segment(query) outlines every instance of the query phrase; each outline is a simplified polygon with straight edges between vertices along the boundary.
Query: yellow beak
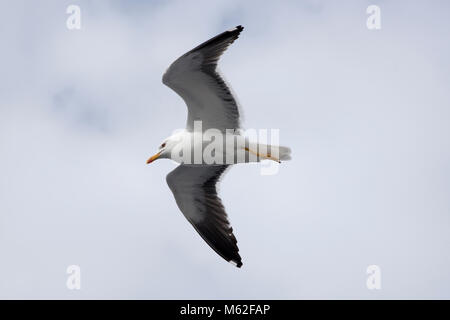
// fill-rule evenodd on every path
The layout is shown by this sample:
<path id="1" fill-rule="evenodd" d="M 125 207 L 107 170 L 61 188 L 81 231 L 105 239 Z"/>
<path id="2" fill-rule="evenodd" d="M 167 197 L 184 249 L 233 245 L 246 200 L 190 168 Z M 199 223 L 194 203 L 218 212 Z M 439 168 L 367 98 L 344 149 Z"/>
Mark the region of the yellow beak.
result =
<path id="1" fill-rule="evenodd" d="M 159 158 L 159 157 L 161 154 L 161 152 L 159 152 L 149 158 L 146 163 L 149 164 L 158 158 Z"/>

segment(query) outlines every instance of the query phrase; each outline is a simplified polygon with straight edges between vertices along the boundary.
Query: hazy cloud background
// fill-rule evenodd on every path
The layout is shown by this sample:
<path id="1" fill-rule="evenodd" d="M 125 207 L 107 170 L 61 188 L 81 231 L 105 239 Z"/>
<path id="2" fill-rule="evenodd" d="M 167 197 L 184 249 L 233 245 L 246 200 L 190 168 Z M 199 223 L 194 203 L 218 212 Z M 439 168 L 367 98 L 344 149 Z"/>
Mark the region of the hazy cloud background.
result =
<path id="1" fill-rule="evenodd" d="M 0 177 L 0 298 L 202 298 L 207 299 L 224 298 L 450 298 L 450 232 L 450 91 L 449 2 L 441 1 L 316 1 L 38 1 L 1 1 L 0 20 Z M 161 76 L 170 63 L 181 54 L 214 35 L 241 23 L 246 30 L 221 60 L 221 69 L 244 107 L 246 128 L 280 128 L 281 143 L 292 147 L 294 160 L 283 164 L 277 176 L 260 176 L 258 165 L 235 166 L 222 181 L 221 193 L 237 237 L 244 265 L 242 269 L 233 268 L 210 250 L 180 213 L 164 178 L 175 166 L 171 161 L 159 161 L 148 167 L 144 162 L 173 130 L 184 126 L 186 113 L 182 100 L 161 82 Z M 66 7 L 72 3 L 81 6 L 82 30 L 70 32 L 66 27 Z M 381 6 L 382 30 L 370 32 L 366 27 L 366 7 L 372 3 Z M 374 263 L 382 269 L 382 291 L 367 290 L 365 268 Z M 81 266 L 82 290 L 73 292 L 66 288 L 66 268 L 73 263 Z"/>

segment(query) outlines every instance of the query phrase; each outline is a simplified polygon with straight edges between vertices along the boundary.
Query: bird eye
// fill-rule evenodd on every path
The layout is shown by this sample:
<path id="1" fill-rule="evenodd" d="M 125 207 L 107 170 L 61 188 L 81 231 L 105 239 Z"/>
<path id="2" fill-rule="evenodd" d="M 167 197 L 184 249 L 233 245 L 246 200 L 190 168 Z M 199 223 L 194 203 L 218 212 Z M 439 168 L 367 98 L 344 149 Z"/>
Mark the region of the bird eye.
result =
<path id="1" fill-rule="evenodd" d="M 166 145 L 166 143 L 163 143 L 160 148 L 164 148 Z"/>

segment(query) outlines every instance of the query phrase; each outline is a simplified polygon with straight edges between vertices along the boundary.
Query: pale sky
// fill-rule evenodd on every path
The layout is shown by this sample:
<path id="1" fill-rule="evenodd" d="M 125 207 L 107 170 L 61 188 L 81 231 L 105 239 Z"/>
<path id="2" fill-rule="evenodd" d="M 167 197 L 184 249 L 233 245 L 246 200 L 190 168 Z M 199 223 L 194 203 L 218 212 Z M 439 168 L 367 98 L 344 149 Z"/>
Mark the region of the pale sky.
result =
<path id="1" fill-rule="evenodd" d="M 0 298 L 120 299 L 335 299 L 450 298 L 450 125 L 449 1 L 152 1 L 39 1 L 1 1 L 0 14 L 0 73 Z M 282 164 L 277 175 L 261 176 L 259 165 L 237 165 L 222 180 L 220 192 L 236 236 L 244 265 L 240 270 L 227 263 L 210 249 L 181 214 L 165 181 L 165 175 L 176 167 L 170 160 L 144 164 L 163 139 L 185 124 L 186 108 L 182 100 L 161 82 L 162 74 L 174 59 L 207 39 L 240 23 L 246 29 L 225 54 L 219 66 L 244 109 L 245 128 L 280 129 L 280 143 L 291 147 L 293 160 Z M 81 7 L 81 30 L 66 29 L 67 8 L 71 3 Z M 366 8 L 373 3 L 381 8 L 381 30 L 368 30 Z M 81 266 L 81 290 L 69 290 L 66 286 L 68 265 Z M 381 270 L 381 290 L 368 290 L 366 267 L 377 264 Z"/>

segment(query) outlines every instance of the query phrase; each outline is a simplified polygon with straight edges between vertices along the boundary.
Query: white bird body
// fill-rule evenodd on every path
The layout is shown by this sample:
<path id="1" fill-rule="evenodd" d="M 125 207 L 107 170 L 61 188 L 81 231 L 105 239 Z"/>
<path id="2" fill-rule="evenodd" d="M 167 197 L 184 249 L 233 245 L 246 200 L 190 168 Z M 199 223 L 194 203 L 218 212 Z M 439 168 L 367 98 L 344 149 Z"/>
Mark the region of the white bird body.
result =
<path id="1" fill-rule="evenodd" d="M 206 134 L 203 132 L 193 132 L 186 130 L 180 130 L 164 140 L 165 146 L 160 150 L 160 154 L 158 158 L 167 158 L 181 164 L 204 165 L 216 165 L 229 164 L 227 165 L 242 163 L 258 162 L 264 159 L 278 161 L 290 159 L 289 149 L 284 147 L 262 144 L 250 141 L 248 138 L 234 131 L 223 134 L 218 130 L 214 133 L 214 139 L 211 139 L 212 134 Z"/>

